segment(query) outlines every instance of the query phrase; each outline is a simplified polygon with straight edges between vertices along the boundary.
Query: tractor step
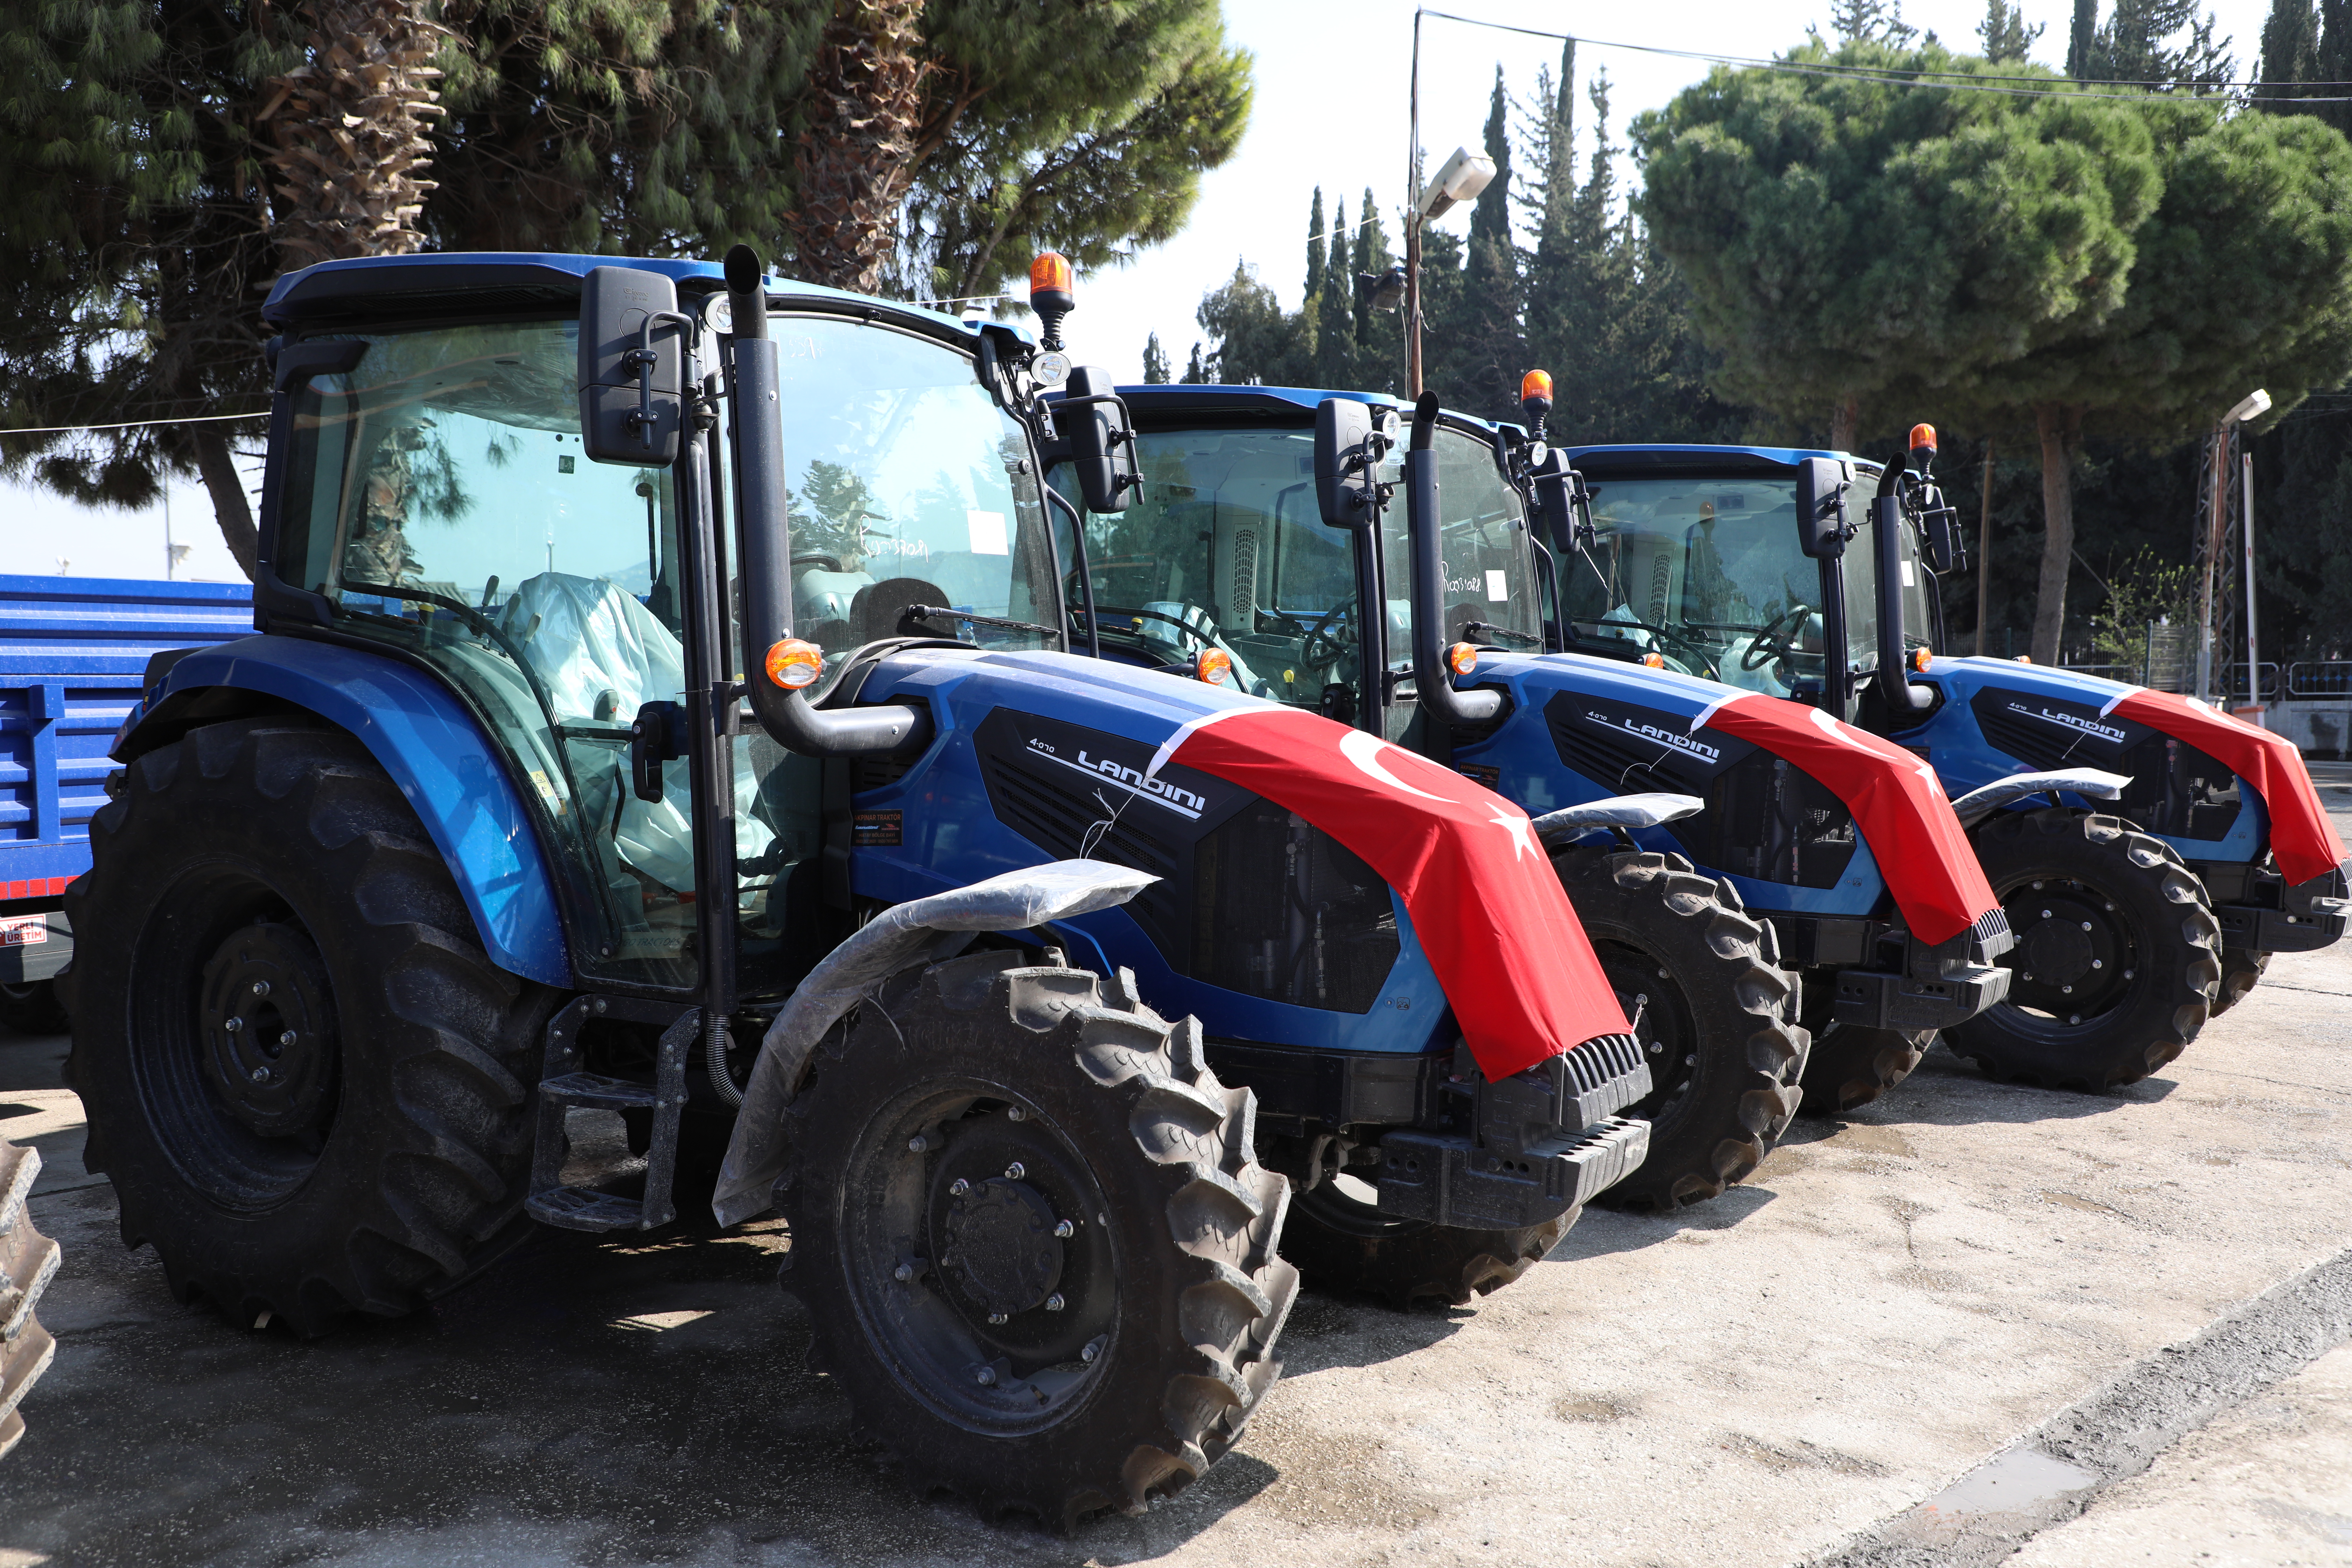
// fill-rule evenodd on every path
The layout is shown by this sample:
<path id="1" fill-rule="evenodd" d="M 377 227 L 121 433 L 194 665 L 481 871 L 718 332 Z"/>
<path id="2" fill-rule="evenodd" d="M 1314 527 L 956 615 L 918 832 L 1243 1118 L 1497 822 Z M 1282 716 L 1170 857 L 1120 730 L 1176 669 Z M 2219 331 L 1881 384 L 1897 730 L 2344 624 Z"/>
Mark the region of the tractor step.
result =
<path id="1" fill-rule="evenodd" d="M 702 1013 L 694 1007 L 681 1012 L 630 998 L 583 996 L 564 1007 L 549 1024 L 538 1105 L 531 1188 L 524 1207 L 533 1220 L 557 1227 L 593 1232 L 656 1228 L 676 1218 L 671 1197 L 686 1089 L 688 1052 L 700 1034 Z M 651 1125 L 645 1163 L 642 1201 L 562 1182 L 563 1172 L 572 1150 L 565 1118 L 574 1109 L 611 1111 L 649 1110 Z M 667 1025 L 656 1048 L 655 1081 L 650 1085 L 585 1071 L 580 1031 L 592 1017 Z"/>
<path id="2" fill-rule="evenodd" d="M 563 1228 L 599 1232 L 646 1228 L 646 1205 L 639 1201 L 580 1187 L 562 1186 L 531 1195 L 526 1202 L 526 1212 L 537 1222 Z"/>

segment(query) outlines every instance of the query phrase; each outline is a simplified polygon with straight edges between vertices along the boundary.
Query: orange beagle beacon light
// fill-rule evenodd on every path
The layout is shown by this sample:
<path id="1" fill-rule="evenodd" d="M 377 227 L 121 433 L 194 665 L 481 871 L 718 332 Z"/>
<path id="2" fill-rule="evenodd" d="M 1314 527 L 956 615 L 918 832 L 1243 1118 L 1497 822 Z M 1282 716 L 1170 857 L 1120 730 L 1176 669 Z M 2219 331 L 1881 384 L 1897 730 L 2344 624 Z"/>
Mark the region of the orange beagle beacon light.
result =
<path id="1" fill-rule="evenodd" d="M 1446 658 L 1448 667 L 1455 676 L 1465 676 L 1475 672 L 1478 662 L 1478 650 L 1472 643 L 1457 642 L 1448 647 Z"/>
<path id="2" fill-rule="evenodd" d="M 1063 317 L 1075 309 L 1074 277 L 1071 263 L 1062 254 L 1048 250 L 1038 255 L 1029 269 L 1030 302 L 1043 327 L 1043 346 L 1049 351 L 1061 349 L 1060 324 Z"/>
<path id="3" fill-rule="evenodd" d="M 1206 684 L 1225 684 L 1232 674 L 1233 665 L 1231 657 L 1222 649 L 1207 648 L 1197 655 L 1193 662 L 1193 673 L 1196 679 Z"/>
<path id="4" fill-rule="evenodd" d="M 1921 423 L 1914 426 L 1909 433 L 1908 448 L 1913 467 L 1924 476 L 1927 473 L 1937 454 L 1937 436 L 1933 425 Z"/>
<path id="5" fill-rule="evenodd" d="M 1523 377 L 1521 390 L 1521 407 L 1538 432 L 1553 407 L 1553 380 L 1547 371 L 1539 369 L 1528 371 Z"/>
<path id="6" fill-rule="evenodd" d="M 823 650 L 814 644 L 795 638 L 787 638 L 774 643 L 765 656 L 764 668 L 769 679 L 778 687 L 792 690 L 803 689 L 814 683 L 822 675 L 824 664 Z"/>

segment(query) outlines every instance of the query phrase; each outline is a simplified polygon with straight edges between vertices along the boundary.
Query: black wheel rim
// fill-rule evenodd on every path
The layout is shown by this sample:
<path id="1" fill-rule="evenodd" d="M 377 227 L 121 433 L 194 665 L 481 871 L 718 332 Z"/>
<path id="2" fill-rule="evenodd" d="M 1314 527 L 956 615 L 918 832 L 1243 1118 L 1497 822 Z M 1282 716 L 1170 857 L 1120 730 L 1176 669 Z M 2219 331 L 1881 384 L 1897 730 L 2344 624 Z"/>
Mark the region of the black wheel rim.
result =
<path id="1" fill-rule="evenodd" d="M 331 977 L 316 943 L 288 901 L 258 877 L 242 868 L 214 867 L 184 874 L 156 900 L 140 939 L 134 971 L 142 982 L 129 1000 L 132 1068 L 143 1110 L 162 1146 L 191 1185 L 224 1208 L 263 1211 L 288 1200 L 314 1173 L 333 1128 L 341 1086 L 341 1042 Z"/>
<path id="2" fill-rule="evenodd" d="M 1659 1126 L 1671 1121 L 1689 1101 L 1701 1076 L 1699 1032 L 1686 996 L 1662 960 L 1630 943 L 1615 939 L 1594 939 L 1593 947 L 1612 989 L 1618 995 L 1653 1075 L 1653 1093 L 1618 1114 L 1647 1120 Z"/>
<path id="3" fill-rule="evenodd" d="M 2011 988 L 2000 1007 L 2011 1025 L 2050 1038 L 2091 1034 L 2124 1007 L 2154 978 L 2147 973 L 2147 942 L 2137 920 L 2125 903 L 2077 878 L 2046 877 L 2023 882 L 2002 894 L 2002 905 L 2017 943 L 2009 960 L 2012 972 Z"/>
<path id="4" fill-rule="evenodd" d="M 944 1419 L 968 1430 L 1013 1436 L 1050 1427 L 1083 1401 L 1115 1352 L 1118 1329 L 1118 1246 L 1108 1222 L 1112 1204 L 1072 1141 L 1032 1101 L 1006 1087 L 959 1079 L 905 1089 L 874 1113 L 856 1139 L 840 1182 L 840 1261 L 863 1328 L 903 1386 Z"/>

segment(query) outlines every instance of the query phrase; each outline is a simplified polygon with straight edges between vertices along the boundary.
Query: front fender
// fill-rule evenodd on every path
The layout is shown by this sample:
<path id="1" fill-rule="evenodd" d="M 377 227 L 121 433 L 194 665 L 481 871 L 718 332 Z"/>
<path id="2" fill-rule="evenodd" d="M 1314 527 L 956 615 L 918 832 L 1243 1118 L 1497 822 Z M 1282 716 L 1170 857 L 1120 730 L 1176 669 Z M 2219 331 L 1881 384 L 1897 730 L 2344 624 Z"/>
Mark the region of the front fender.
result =
<path id="1" fill-rule="evenodd" d="M 194 723 L 236 710 L 220 697 L 243 691 L 304 709 L 355 735 L 387 772 L 417 814 L 456 881 L 493 963 L 525 978 L 558 987 L 575 988 L 552 880 L 538 831 L 500 754 L 467 708 L 439 681 L 397 660 L 311 639 L 260 635 L 191 652 L 169 668 L 115 744 L 113 755 L 123 762 L 175 739 Z"/>

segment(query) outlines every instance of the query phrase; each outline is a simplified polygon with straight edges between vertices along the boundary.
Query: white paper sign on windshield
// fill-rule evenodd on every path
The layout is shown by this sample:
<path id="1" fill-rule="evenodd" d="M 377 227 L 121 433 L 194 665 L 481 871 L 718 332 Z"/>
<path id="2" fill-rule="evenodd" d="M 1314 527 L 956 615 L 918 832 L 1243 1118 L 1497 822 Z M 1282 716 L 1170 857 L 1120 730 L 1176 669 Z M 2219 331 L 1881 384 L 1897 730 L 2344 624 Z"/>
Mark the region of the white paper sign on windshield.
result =
<path id="1" fill-rule="evenodd" d="M 975 554 L 1006 555 L 1010 553 L 1005 515 L 999 511 L 970 510 L 966 512 L 971 551 Z"/>

